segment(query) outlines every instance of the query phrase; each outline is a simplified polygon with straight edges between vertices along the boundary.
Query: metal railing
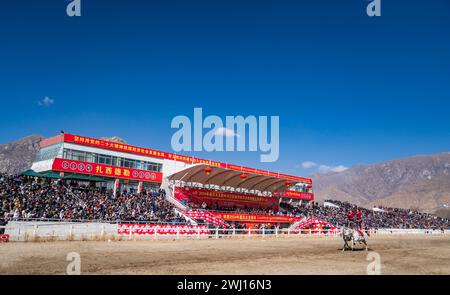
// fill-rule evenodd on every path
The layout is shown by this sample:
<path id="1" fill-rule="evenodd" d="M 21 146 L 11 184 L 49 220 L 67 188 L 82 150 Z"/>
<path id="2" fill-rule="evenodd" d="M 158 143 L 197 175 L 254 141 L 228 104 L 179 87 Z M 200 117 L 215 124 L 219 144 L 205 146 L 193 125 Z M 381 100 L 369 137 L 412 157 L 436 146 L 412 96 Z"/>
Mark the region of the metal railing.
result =
<path id="1" fill-rule="evenodd" d="M 18 222 L 42 222 L 75 223 L 98 223 L 121 224 L 156 224 L 179 225 L 190 225 L 193 223 L 185 222 L 180 222 L 176 221 L 172 222 L 168 221 L 163 222 L 147 220 L 113 220 L 91 219 L 69 219 L 47 218 L 14 218 L 9 221 Z M 199 224 L 201 223 L 196 223 Z"/>

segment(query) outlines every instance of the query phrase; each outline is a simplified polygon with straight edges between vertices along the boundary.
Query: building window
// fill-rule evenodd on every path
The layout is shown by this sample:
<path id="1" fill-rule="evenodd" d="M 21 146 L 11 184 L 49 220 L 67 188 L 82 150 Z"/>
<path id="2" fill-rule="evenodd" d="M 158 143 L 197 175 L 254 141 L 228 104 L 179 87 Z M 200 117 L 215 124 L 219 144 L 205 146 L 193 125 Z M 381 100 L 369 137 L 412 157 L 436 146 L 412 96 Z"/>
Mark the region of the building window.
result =
<path id="1" fill-rule="evenodd" d="M 63 158 L 68 159 L 80 161 L 89 162 L 107 165 L 111 165 L 120 167 L 152 171 L 161 172 L 162 168 L 162 164 L 150 162 L 112 156 L 94 153 L 85 152 L 68 149 L 64 149 Z"/>
<path id="2" fill-rule="evenodd" d="M 61 155 L 62 148 L 62 144 L 58 144 L 50 146 L 40 149 L 40 150 L 37 155 L 35 161 L 36 162 L 52 159 L 57 157 Z"/>

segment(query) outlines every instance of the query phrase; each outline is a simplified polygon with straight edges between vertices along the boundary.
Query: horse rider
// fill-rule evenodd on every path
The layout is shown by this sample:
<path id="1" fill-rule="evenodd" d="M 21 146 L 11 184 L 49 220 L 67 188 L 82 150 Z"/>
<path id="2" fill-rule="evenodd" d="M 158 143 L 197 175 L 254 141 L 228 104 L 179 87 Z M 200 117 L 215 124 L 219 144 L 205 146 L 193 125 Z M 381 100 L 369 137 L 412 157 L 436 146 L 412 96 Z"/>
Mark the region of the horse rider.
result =
<path id="1" fill-rule="evenodd" d="M 347 226 L 350 228 L 354 228 L 354 224 L 355 212 L 351 209 L 347 214 Z"/>
<path id="2" fill-rule="evenodd" d="M 358 228 L 358 229 L 362 229 L 362 212 L 358 209 L 357 208 L 355 215 L 356 220 L 356 224 Z"/>
<path id="3" fill-rule="evenodd" d="M 356 222 L 357 229 L 361 236 L 362 235 L 363 235 L 362 217 L 362 213 L 358 208 L 355 213 L 354 219 L 355 218 L 356 220 L 355 224 Z"/>

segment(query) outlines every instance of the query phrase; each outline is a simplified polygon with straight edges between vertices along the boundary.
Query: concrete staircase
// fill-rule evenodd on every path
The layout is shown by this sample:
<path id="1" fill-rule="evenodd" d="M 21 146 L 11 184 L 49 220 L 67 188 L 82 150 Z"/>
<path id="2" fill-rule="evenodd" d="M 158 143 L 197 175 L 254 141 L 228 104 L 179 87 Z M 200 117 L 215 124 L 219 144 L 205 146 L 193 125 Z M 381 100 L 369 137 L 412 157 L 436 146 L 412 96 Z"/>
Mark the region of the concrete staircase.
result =
<path id="1" fill-rule="evenodd" d="M 189 217 L 198 221 L 204 221 L 204 222 L 212 224 L 217 227 L 222 226 L 223 226 L 227 227 L 228 225 L 224 220 L 216 216 L 210 212 L 209 211 L 199 210 L 188 210 L 183 213 L 188 216 L 190 216 Z"/>

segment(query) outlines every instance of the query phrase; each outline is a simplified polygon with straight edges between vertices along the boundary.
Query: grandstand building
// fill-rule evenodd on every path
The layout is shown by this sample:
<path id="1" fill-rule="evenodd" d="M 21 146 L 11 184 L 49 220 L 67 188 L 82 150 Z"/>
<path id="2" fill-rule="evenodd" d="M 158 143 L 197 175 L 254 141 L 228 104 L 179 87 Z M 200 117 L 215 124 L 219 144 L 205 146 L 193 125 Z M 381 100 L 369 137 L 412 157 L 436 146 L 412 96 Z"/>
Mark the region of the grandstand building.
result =
<path id="1" fill-rule="evenodd" d="M 213 216 L 221 220 L 248 223 L 294 223 L 296 218 L 289 216 L 278 216 L 274 215 L 245 213 L 246 210 L 255 212 L 259 209 L 278 211 L 280 199 L 292 202 L 308 202 L 314 200 L 311 179 L 209 160 L 186 156 L 115 142 L 77 135 L 62 133 L 54 137 L 42 140 L 40 144 L 40 151 L 27 174 L 31 175 L 63 179 L 83 184 L 88 189 L 112 190 L 114 194 L 125 191 L 138 192 L 145 190 L 161 188 L 167 192 L 167 198 L 179 207 L 185 209 L 190 205 L 196 208 L 214 211 L 215 208 L 228 208 L 240 209 L 239 213 L 227 212 L 218 212 Z"/>

